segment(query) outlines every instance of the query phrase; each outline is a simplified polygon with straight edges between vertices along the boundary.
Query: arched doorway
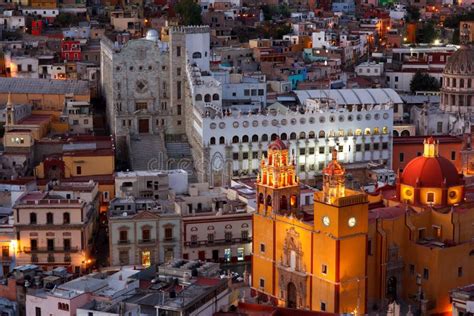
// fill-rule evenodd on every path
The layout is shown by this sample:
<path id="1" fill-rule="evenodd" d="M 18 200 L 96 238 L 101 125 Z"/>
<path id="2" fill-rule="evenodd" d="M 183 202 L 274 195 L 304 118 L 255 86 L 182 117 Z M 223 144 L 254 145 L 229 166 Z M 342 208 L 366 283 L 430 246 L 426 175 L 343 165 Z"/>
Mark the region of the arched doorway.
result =
<path id="1" fill-rule="evenodd" d="M 388 280 L 387 285 L 387 299 L 391 302 L 397 299 L 397 279 L 395 276 L 391 276 Z"/>
<path id="2" fill-rule="evenodd" d="M 295 285 L 293 282 L 289 282 L 287 286 L 287 307 L 290 308 L 297 308 L 297 290 Z"/>
<path id="3" fill-rule="evenodd" d="M 283 195 L 280 200 L 280 208 L 281 212 L 283 210 L 288 210 L 288 204 L 287 199 L 285 195 Z"/>

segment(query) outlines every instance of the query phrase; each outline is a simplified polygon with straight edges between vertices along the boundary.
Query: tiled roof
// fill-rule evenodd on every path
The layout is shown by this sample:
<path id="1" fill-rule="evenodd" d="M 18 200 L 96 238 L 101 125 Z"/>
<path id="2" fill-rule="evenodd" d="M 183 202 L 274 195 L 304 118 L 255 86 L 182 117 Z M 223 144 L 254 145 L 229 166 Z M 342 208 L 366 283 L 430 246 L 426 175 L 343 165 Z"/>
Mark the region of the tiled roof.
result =
<path id="1" fill-rule="evenodd" d="M 43 79 L 21 78 L 0 78 L 0 93 L 8 93 L 19 94 L 23 93 L 38 94 L 65 94 L 86 95 L 90 93 L 87 81 L 73 80 L 59 80 Z"/>

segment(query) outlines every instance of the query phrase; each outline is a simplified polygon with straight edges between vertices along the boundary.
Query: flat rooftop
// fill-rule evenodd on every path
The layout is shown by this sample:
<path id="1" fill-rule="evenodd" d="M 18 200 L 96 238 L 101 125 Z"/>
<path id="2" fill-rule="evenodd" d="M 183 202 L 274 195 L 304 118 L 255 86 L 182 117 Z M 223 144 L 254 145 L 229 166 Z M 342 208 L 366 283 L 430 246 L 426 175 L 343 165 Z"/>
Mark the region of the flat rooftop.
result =
<path id="1" fill-rule="evenodd" d="M 25 94 L 63 94 L 86 95 L 90 94 L 89 86 L 87 81 L 73 80 L 60 80 L 44 79 L 22 78 L 0 78 L 0 93 Z"/>

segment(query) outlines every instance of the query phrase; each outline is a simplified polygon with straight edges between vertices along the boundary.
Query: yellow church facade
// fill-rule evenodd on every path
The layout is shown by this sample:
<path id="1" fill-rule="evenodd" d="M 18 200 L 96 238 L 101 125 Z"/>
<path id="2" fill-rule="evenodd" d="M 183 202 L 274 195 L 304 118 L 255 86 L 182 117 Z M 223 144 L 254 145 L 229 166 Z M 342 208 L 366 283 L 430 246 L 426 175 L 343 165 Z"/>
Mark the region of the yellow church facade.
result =
<path id="1" fill-rule="evenodd" d="M 298 192 L 299 188 L 293 163 L 287 161 L 288 153 L 285 144 L 278 140 L 270 145 L 267 160 L 262 160 L 261 168 L 257 183 L 258 208 L 253 220 L 254 237 L 252 270 L 252 287 L 276 304 L 293 308 L 340 313 L 365 313 L 367 280 L 366 260 L 368 202 L 365 194 L 345 189 L 343 183 L 344 173 L 342 168 L 337 162 L 335 152 L 333 160 L 325 170 L 325 181 L 328 191 L 315 193 L 314 215 L 307 219 L 299 210 Z"/>
<path id="2" fill-rule="evenodd" d="M 474 283 L 474 202 L 466 201 L 463 177 L 453 170 L 437 152 L 437 141 L 428 138 L 425 142 L 425 153 L 399 176 L 397 186 L 392 194 L 379 195 L 385 205 L 377 208 L 368 202 L 377 200 L 363 192 L 354 191 L 344 188 L 345 169 L 337 163 L 337 153 L 333 153 L 333 159 L 323 171 L 323 191 L 314 193 L 314 207 L 312 215 L 299 210 L 298 182 L 293 163 L 289 161 L 286 145 L 279 140 L 270 145 L 267 159 L 262 159 L 259 176 L 256 183 L 258 208 L 253 218 L 253 237 L 252 288 L 260 300 L 286 307 L 341 314 L 345 313 L 362 314 L 386 309 L 389 303 L 395 301 L 411 305 L 413 312 L 420 310 L 426 314 L 450 312 L 449 290 Z M 413 190 L 413 200 L 403 199 L 407 186 Z"/>

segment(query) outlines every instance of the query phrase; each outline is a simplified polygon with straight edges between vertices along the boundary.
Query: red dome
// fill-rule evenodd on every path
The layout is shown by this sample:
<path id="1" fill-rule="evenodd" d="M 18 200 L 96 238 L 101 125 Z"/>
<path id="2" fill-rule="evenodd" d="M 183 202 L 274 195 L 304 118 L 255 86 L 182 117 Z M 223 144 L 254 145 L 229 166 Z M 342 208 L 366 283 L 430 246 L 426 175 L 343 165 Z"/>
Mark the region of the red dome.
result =
<path id="1" fill-rule="evenodd" d="M 460 185 L 462 184 L 462 179 L 454 165 L 447 159 L 443 157 L 428 157 L 420 156 L 410 161 L 405 168 L 400 179 L 400 183 L 414 187 L 416 186 L 429 188 L 432 187 L 440 188 L 444 186 L 449 187 Z"/>

